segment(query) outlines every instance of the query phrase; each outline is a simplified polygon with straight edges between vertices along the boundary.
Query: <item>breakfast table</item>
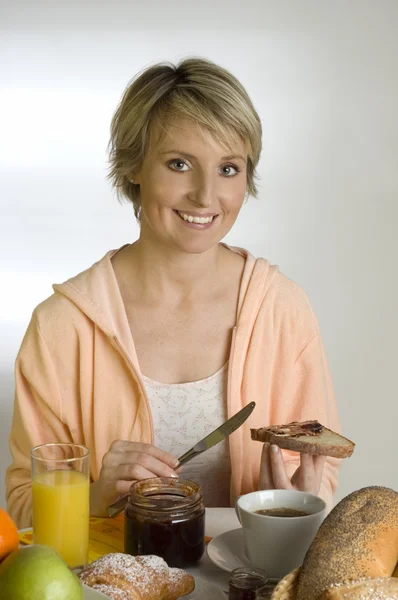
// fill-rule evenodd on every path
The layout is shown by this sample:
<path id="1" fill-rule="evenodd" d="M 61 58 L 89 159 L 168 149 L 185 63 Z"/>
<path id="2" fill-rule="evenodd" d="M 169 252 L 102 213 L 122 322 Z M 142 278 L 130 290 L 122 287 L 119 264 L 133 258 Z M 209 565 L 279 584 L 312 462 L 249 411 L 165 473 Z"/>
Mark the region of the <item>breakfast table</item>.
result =
<path id="1" fill-rule="evenodd" d="M 227 531 L 240 527 L 239 521 L 233 508 L 206 508 L 205 535 L 209 537 L 214 538 Z M 186 569 L 193 575 L 197 576 L 210 582 L 219 587 L 227 593 L 228 587 L 229 574 L 212 563 L 206 552 L 205 552 L 197 566 Z"/>
<path id="2" fill-rule="evenodd" d="M 90 562 L 109 552 L 123 552 L 124 527 L 123 516 L 119 515 L 116 519 L 90 517 L 90 545 L 89 558 Z M 207 541 L 214 540 L 219 536 L 233 530 L 239 532 L 240 524 L 234 508 L 206 508 L 205 527 L 205 534 Z M 197 565 L 185 569 L 194 576 L 211 584 L 224 592 L 227 599 L 229 583 L 229 572 L 214 564 L 206 551 Z M 33 543 L 32 529 L 20 530 L 20 542 L 24 545 Z M 240 546 L 236 552 L 238 556 L 243 550 Z M 239 540 L 244 541 L 239 536 Z"/>

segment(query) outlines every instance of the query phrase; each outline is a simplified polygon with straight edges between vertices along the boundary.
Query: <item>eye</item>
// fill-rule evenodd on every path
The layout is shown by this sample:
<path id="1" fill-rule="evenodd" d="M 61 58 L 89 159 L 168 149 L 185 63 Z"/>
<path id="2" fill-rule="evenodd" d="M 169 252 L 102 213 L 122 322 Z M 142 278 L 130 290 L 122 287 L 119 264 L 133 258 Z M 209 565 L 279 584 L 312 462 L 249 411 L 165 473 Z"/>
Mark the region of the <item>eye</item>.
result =
<path id="1" fill-rule="evenodd" d="M 181 172 L 186 172 L 190 168 L 187 162 L 183 159 L 178 158 L 168 162 L 168 166 L 173 170 Z M 221 169 L 222 175 L 226 177 L 232 177 L 237 175 L 241 170 L 237 165 L 231 163 L 224 165 Z M 188 168 L 184 169 L 184 166 Z"/>
<path id="2" fill-rule="evenodd" d="M 222 167 L 223 174 L 227 177 L 231 177 L 235 176 L 240 172 L 240 168 L 236 165 L 232 164 L 227 164 Z M 236 172 L 232 172 L 231 174 L 231 170 Z"/>
<path id="3" fill-rule="evenodd" d="M 185 160 L 181 159 L 175 159 L 171 161 L 168 164 L 169 167 L 172 167 L 173 170 L 184 172 L 180 166 L 188 166 Z M 177 166 L 177 168 L 173 167 L 173 165 Z"/>

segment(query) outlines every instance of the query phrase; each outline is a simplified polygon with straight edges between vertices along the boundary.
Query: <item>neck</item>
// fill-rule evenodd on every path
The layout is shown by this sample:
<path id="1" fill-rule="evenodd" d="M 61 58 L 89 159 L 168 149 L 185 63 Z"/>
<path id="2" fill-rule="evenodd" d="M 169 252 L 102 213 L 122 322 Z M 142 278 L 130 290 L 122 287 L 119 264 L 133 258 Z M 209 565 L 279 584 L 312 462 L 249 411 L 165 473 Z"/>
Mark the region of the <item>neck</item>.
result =
<path id="1" fill-rule="evenodd" d="M 152 297 L 172 299 L 176 301 L 193 299 L 202 297 L 214 287 L 214 282 L 219 280 L 222 256 L 226 250 L 222 245 L 218 244 L 204 253 L 198 254 L 188 254 L 169 247 L 164 247 L 140 236 L 139 240 L 130 246 L 128 250 L 130 264 L 133 268 L 134 276 L 139 285 L 141 294 L 148 298 Z"/>

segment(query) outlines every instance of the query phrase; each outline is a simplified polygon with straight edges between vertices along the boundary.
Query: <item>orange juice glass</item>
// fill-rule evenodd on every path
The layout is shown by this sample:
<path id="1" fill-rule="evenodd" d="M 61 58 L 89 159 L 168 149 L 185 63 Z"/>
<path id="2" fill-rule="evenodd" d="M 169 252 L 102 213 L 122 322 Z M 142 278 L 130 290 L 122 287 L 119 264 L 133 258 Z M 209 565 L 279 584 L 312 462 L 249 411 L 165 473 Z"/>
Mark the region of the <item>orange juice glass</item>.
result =
<path id="1" fill-rule="evenodd" d="M 35 447 L 31 451 L 32 476 L 33 518 L 33 531 L 34 543 L 47 545 L 57 550 L 69 566 L 74 569 L 82 567 L 87 564 L 88 556 L 89 530 L 89 495 L 90 477 L 89 460 L 90 450 L 83 445 L 55 443 Z"/>

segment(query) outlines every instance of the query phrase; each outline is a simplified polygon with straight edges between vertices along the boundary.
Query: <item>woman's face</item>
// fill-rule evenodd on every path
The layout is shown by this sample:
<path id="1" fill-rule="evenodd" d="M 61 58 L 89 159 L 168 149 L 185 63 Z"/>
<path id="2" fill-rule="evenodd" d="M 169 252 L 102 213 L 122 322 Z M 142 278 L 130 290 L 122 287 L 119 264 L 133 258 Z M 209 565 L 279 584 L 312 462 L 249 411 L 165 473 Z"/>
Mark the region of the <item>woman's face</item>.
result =
<path id="1" fill-rule="evenodd" d="M 189 120 L 177 120 L 168 127 L 167 134 L 159 143 L 153 142 L 140 171 L 134 175 L 135 182 L 140 184 L 141 204 L 141 238 L 145 237 L 187 253 L 202 253 L 214 246 L 228 233 L 235 221 L 243 204 L 246 190 L 246 166 L 247 156 L 244 143 L 238 139 L 233 143 L 232 149 L 227 150 L 222 146 L 205 130 Z M 158 132 L 154 129 L 152 140 L 159 139 Z"/>

